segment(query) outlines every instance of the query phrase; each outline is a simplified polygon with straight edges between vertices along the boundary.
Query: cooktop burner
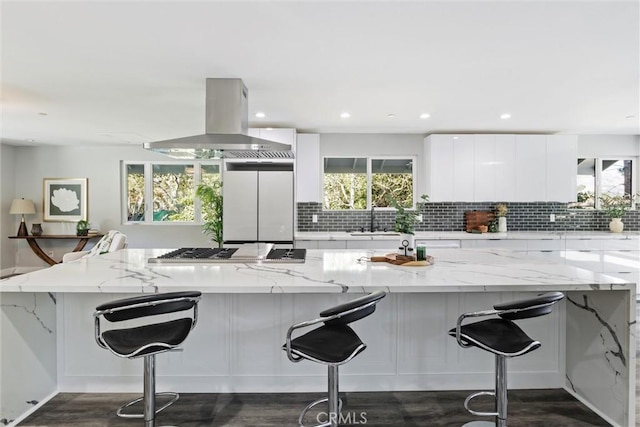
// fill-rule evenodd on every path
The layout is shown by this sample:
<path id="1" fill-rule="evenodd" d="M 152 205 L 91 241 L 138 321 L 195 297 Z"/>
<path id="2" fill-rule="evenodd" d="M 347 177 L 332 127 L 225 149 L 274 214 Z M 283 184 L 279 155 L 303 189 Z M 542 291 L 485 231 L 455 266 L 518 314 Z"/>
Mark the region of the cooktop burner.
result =
<path id="1" fill-rule="evenodd" d="M 258 262 L 265 263 L 304 263 L 306 256 L 306 249 L 276 249 L 272 248 L 273 244 L 265 247 L 262 253 L 254 247 L 228 248 L 180 248 L 148 260 L 151 263 L 177 263 L 181 264 L 212 263 L 254 263 Z"/>
<path id="2" fill-rule="evenodd" d="M 271 249 L 267 256 L 268 260 L 304 260 L 306 255 L 306 249 Z"/>
<path id="3" fill-rule="evenodd" d="M 237 248 L 181 248 L 159 256 L 158 258 L 163 259 L 229 259 L 237 250 Z"/>

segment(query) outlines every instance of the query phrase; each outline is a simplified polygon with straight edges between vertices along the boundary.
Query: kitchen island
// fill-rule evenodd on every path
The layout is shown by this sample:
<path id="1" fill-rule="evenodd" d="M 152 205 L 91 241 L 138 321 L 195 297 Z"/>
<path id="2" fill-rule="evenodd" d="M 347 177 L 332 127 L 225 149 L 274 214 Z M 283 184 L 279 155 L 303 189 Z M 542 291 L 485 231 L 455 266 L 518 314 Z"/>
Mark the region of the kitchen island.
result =
<path id="1" fill-rule="evenodd" d="M 447 334 L 461 312 L 488 308 L 497 303 L 552 290 L 565 292 L 567 297 L 550 316 L 522 321 L 521 327 L 544 345 L 541 349 L 509 362 L 509 388 L 564 388 L 615 426 L 635 425 L 635 284 L 601 274 L 518 253 L 483 249 L 429 249 L 436 265 L 425 267 L 402 267 L 368 261 L 368 257 L 385 251 L 349 250 L 308 250 L 305 264 L 234 263 L 185 265 L 151 264 L 146 261 L 169 250 L 129 249 L 0 280 L 2 315 L 2 374 L 0 419 L 14 420 L 57 392 L 140 391 L 140 363 L 116 358 L 96 345 L 93 339 L 93 309 L 103 302 L 141 292 L 165 292 L 192 289 L 203 291 L 198 324 L 180 353 L 168 353 L 158 358 L 158 388 L 187 392 L 249 392 L 322 391 L 327 387 L 324 367 L 309 363 L 291 364 L 280 348 L 290 324 L 312 318 L 329 306 L 381 288 L 389 293 L 372 316 L 354 326 L 369 348 L 341 372 L 342 391 L 487 389 L 493 386 L 493 357 L 477 349 L 463 350 Z"/>

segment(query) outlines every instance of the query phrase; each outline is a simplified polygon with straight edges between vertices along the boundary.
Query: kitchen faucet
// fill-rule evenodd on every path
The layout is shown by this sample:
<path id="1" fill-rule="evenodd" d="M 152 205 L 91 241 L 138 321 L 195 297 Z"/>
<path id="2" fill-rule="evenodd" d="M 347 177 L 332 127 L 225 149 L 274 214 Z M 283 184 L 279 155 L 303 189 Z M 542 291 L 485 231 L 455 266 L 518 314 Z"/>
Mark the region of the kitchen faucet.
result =
<path id="1" fill-rule="evenodd" d="M 372 203 L 371 205 L 370 216 L 370 230 L 371 232 L 375 232 L 376 231 L 375 222 L 375 214 L 374 207 L 375 209 L 375 204 Z"/>

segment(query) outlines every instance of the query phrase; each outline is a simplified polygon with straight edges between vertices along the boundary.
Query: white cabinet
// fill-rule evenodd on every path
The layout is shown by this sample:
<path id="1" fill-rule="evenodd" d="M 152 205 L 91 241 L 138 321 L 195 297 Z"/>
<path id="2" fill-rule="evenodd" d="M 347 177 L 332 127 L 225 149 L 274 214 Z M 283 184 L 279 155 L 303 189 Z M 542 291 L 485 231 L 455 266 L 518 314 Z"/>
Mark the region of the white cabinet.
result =
<path id="1" fill-rule="evenodd" d="M 453 201 L 454 162 L 453 139 L 453 135 L 430 135 L 425 140 L 425 158 L 428 159 L 426 170 L 426 175 L 427 193 L 430 197 L 430 201 L 434 202 L 449 201 Z"/>
<path id="2" fill-rule="evenodd" d="M 546 137 L 546 201 L 566 202 L 575 201 L 577 185 L 577 136 L 573 135 L 550 135 Z"/>
<path id="3" fill-rule="evenodd" d="M 516 135 L 515 142 L 516 193 L 514 201 L 523 202 L 546 201 L 546 137 L 543 135 Z"/>
<path id="4" fill-rule="evenodd" d="M 474 179 L 474 135 L 455 135 L 453 141 L 453 196 L 452 200 L 461 202 L 474 200 L 474 187 L 473 183 Z"/>
<path id="5" fill-rule="evenodd" d="M 464 135 L 440 135 L 434 134 L 425 138 L 425 160 L 426 164 L 425 185 L 431 201 L 438 202 L 444 201 L 489 202 L 497 201 L 510 202 L 559 201 L 564 203 L 574 199 L 576 185 L 577 137 L 573 135 L 500 135 L 486 134 Z"/>
<path id="6" fill-rule="evenodd" d="M 295 156 L 296 168 L 296 202 L 314 202 L 321 203 L 322 198 L 319 141 L 319 134 L 297 134 L 297 148 Z"/>
<path id="7" fill-rule="evenodd" d="M 474 201 L 482 202 L 491 201 L 514 201 L 515 193 L 515 135 L 498 135 L 480 134 L 475 136 L 474 145 L 474 178 L 473 182 L 474 194 Z"/>
<path id="8" fill-rule="evenodd" d="M 296 129 L 290 128 L 248 128 L 248 135 L 259 138 L 272 141 L 292 145 L 293 152 L 295 152 L 296 138 Z"/>
<path id="9" fill-rule="evenodd" d="M 494 155 L 493 159 L 494 165 L 494 191 L 495 201 L 511 201 L 515 200 L 516 194 L 516 173 L 515 154 L 516 150 L 515 141 L 515 135 L 495 135 L 494 140 Z"/>

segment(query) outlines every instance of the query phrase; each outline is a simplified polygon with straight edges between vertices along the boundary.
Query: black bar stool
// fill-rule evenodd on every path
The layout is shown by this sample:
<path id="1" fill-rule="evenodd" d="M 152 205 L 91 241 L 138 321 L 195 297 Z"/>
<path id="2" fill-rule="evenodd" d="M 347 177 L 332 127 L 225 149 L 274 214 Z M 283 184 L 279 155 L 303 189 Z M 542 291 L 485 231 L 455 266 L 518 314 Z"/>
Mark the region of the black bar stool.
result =
<path id="1" fill-rule="evenodd" d="M 456 328 L 451 329 L 448 333 L 455 338 L 460 346 L 465 347 L 474 346 L 495 354 L 495 388 L 493 392 L 487 391 L 473 393 L 466 398 L 464 406 L 467 411 L 476 416 L 490 416 L 495 417 L 495 422 L 481 421 L 474 421 L 467 423 L 462 427 L 484 427 L 492 426 L 507 427 L 507 375 L 506 362 L 507 358 L 520 356 L 530 352 L 540 347 L 541 343 L 532 339 L 520 328 L 515 324 L 514 320 L 537 317 L 549 314 L 553 309 L 553 305 L 564 298 L 564 294 L 560 292 L 549 292 L 533 298 L 494 305 L 493 310 L 489 310 L 465 313 L 458 318 Z M 472 399 L 482 395 L 494 396 L 495 402 L 495 412 L 478 412 L 469 408 L 469 404 Z M 464 325 L 461 324 L 467 317 L 483 317 L 486 316 L 499 316 Z"/>
<path id="2" fill-rule="evenodd" d="M 283 350 L 285 350 L 289 359 L 294 362 L 299 362 L 304 359 L 327 365 L 328 369 L 328 397 L 313 402 L 306 407 L 299 416 L 298 425 L 304 427 L 303 422 L 304 417 L 308 410 L 320 403 L 328 402 L 328 421 L 314 427 L 334 427 L 338 426 L 342 403 L 339 398 L 338 375 L 338 369 L 339 365 L 345 364 L 366 348 L 366 346 L 348 324 L 368 316 L 374 312 L 376 305 L 387 294 L 382 291 L 377 291 L 370 294 L 320 312 L 320 318 L 295 324 L 289 328 Z M 295 330 L 308 327 L 321 323 L 325 324 L 293 339 L 292 334 Z"/>
<path id="3" fill-rule="evenodd" d="M 117 411 L 117 415 L 124 418 L 144 418 L 145 427 L 155 427 L 155 415 L 177 401 L 180 396 L 176 393 L 161 393 L 157 394 L 173 397 L 170 401 L 156 410 L 155 375 L 155 355 L 166 351 L 181 350 L 177 348 L 186 338 L 197 322 L 197 306 L 202 293 L 195 291 L 187 291 L 145 295 L 108 302 L 97 307 L 94 314 L 95 330 L 95 338 L 99 346 L 109 350 L 117 356 L 132 359 L 144 356 L 144 392 L 142 397 L 121 406 Z M 108 322 L 117 322 L 189 310 L 193 309 L 191 316 L 177 319 L 145 324 L 141 326 L 101 331 L 100 319 L 104 317 Z M 144 414 L 127 414 L 122 411 L 141 400 L 144 404 Z"/>

